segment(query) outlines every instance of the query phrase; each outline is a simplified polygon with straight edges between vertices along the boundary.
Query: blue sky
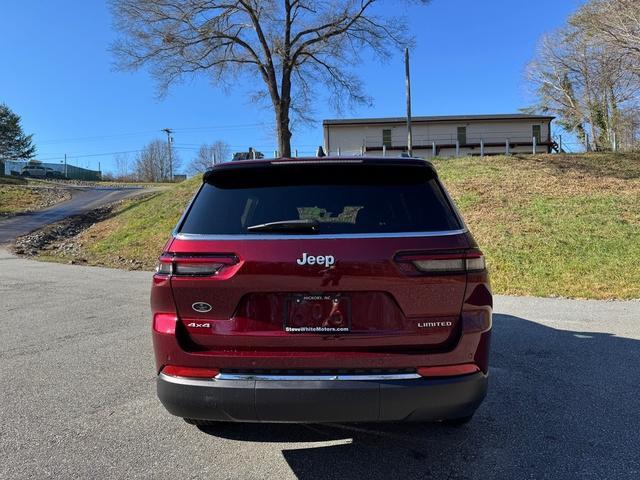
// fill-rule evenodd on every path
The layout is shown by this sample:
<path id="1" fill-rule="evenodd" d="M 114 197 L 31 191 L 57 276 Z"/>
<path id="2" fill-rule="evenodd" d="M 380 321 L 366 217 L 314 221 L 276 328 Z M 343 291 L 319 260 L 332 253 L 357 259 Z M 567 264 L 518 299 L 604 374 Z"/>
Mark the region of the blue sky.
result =
<path id="1" fill-rule="evenodd" d="M 175 144 L 184 163 L 190 160 L 201 143 L 224 139 L 237 151 L 253 146 L 269 154 L 274 148 L 272 111 L 250 104 L 244 90 L 221 91 L 204 79 L 190 80 L 172 89 L 167 97 L 158 100 L 155 84 L 146 71 L 127 73 L 114 71 L 109 46 L 114 38 L 109 10 L 104 2 L 63 0 L 51 1 L 22 0 L 3 3 L 0 23 L 4 40 L 0 45 L 0 99 L 21 116 L 26 133 L 34 133 L 39 159 L 58 162 L 67 152 L 70 163 L 91 168 L 114 169 L 113 152 L 134 152 L 155 138 L 164 138 L 161 128 L 175 128 Z M 412 52 L 413 115 L 510 113 L 531 102 L 523 80 L 523 72 L 541 35 L 562 25 L 568 15 L 581 4 L 581 0 L 433 0 L 429 6 L 405 8 L 418 44 Z M 374 105 L 344 112 L 341 116 L 401 116 L 404 112 L 404 85 L 402 56 L 399 52 L 397 58 L 384 65 L 367 58 L 359 68 L 368 93 L 374 100 Z M 316 106 L 316 125 L 295 130 L 291 146 L 303 154 L 312 154 L 322 142 L 321 119 L 338 117 L 320 100 Z M 398 13 L 397 1 L 387 0 L 386 7 Z"/>

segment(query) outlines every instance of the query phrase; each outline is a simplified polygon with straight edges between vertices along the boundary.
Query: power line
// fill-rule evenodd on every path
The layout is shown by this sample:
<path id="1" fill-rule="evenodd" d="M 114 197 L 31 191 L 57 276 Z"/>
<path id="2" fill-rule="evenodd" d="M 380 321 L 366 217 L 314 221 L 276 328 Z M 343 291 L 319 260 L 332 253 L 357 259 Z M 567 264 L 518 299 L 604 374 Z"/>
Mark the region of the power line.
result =
<path id="1" fill-rule="evenodd" d="M 37 140 L 36 144 L 40 145 L 61 143 L 88 140 L 100 140 L 104 139 L 131 136 L 145 135 L 157 132 L 157 130 L 146 130 L 144 131 L 115 133 L 111 134 L 69 138 Z M 262 126 L 269 126 L 271 125 L 260 121 L 259 123 L 228 125 L 219 125 L 192 127 L 186 127 L 174 128 L 171 130 L 175 132 L 182 131 L 207 130 L 227 130 L 251 128 Z"/>
<path id="2" fill-rule="evenodd" d="M 76 159 L 88 157 L 96 157 L 114 155 L 120 154 L 139 153 L 145 150 L 143 149 L 137 149 L 135 150 L 118 151 L 84 154 L 66 154 L 68 159 Z M 38 157 L 38 160 L 42 161 L 55 160 L 62 160 L 65 154 L 63 152 L 59 154 L 52 154 L 47 157 Z M 172 146 L 176 150 L 198 150 L 199 147 Z M 233 148 L 241 148 L 247 146 L 230 146 Z M 271 148 L 271 146 L 261 146 L 261 148 Z"/>
<path id="3" fill-rule="evenodd" d="M 94 136 L 80 137 L 60 139 L 48 140 L 40 140 L 36 142 L 38 145 L 47 144 L 53 144 L 60 143 L 73 142 L 87 140 L 101 140 L 110 138 L 114 138 L 128 136 L 133 136 L 144 135 L 155 132 L 155 130 L 147 130 L 149 131 L 134 132 L 124 133 L 105 135 Z"/>
<path id="4" fill-rule="evenodd" d="M 225 130 L 230 129 L 249 128 L 253 128 L 261 126 L 272 126 L 272 125 L 264 122 L 260 122 L 261 123 L 231 125 L 215 126 L 194 127 L 190 127 L 174 128 L 173 131 L 178 131 L 201 130 L 210 130 L 214 129 Z"/>
<path id="5" fill-rule="evenodd" d="M 70 155 L 72 154 L 67 155 L 67 159 L 76 159 L 90 157 L 94 157 L 114 155 L 121 154 L 138 153 L 144 150 L 137 149 L 139 150 L 120 151 L 112 152 L 96 153 L 90 154 Z M 58 160 L 63 160 L 65 154 L 61 154 L 58 156 L 52 157 L 38 158 L 39 161 Z"/>

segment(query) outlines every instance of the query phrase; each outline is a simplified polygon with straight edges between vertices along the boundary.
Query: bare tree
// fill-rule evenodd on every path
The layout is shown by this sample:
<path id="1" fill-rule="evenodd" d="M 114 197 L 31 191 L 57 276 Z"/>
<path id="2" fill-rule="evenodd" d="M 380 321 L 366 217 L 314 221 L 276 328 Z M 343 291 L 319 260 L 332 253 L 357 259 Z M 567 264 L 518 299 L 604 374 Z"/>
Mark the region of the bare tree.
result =
<path id="1" fill-rule="evenodd" d="M 539 102 L 533 109 L 558 115 L 559 124 L 568 131 L 573 132 L 585 143 L 586 147 L 598 150 L 612 148 L 615 139 L 620 139 L 622 117 L 630 111 L 638 109 L 638 78 L 630 72 L 629 58 L 581 29 L 571 25 L 552 34 L 543 37 L 534 60 L 528 66 L 527 77 L 537 96 Z"/>
<path id="2" fill-rule="evenodd" d="M 206 144 L 201 145 L 195 158 L 191 162 L 188 169 L 190 174 L 195 174 L 203 172 L 207 170 L 216 164 L 224 162 L 230 159 L 230 147 L 226 142 L 219 140 L 210 145 Z"/>
<path id="3" fill-rule="evenodd" d="M 143 149 L 137 156 L 135 164 L 135 173 L 137 178 L 143 181 L 152 182 L 170 181 L 170 161 L 169 148 L 164 140 L 157 139 L 151 142 L 146 146 Z M 172 159 L 174 171 L 178 169 L 180 164 L 179 158 L 174 150 L 172 150 Z"/>
<path id="4" fill-rule="evenodd" d="M 130 159 L 129 154 L 125 153 L 115 155 L 114 159 L 116 167 L 115 177 L 122 180 L 126 179 L 130 177 L 132 165 Z"/>
<path id="5" fill-rule="evenodd" d="M 291 114 L 304 121 L 310 120 L 312 101 L 316 99 L 317 85 L 324 84 L 335 107 L 341 108 L 344 103 L 365 103 L 370 100 L 363 91 L 361 81 L 352 68 L 361 62 L 363 49 L 368 49 L 381 59 L 389 58 L 393 47 L 403 47 L 410 43 L 406 22 L 400 17 L 387 17 L 374 13 L 374 7 L 384 0 L 111 0 L 116 26 L 123 36 L 113 46 L 120 68 L 133 69 L 149 66 L 159 85 L 161 94 L 186 74 L 206 73 L 215 84 L 229 84 L 242 74 L 256 74 L 263 84 L 254 95 L 255 100 L 269 97 L 275 114 L 279 154 L 283 156 L 291 156 Z M 428 0 L 412 0 L 425 4 Z M 398 2 L 387 2 L 393 7 Z"/>
<path id="6" fill-rule="evenodd" d="M 593 35 L 630 59 L 629 66 L 640 76 L 640 2 L 636 0 L 591 0 L 581 7 L 569 21 L 573 26 Z"/>

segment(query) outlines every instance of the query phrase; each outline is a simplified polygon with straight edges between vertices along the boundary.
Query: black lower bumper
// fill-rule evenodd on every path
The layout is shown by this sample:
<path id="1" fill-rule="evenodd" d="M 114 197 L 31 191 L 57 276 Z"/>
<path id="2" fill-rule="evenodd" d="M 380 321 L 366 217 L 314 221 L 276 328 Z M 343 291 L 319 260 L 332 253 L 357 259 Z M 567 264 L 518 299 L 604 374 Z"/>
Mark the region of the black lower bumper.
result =
<path id="1" fill-rule="evenodd" d="M 469 375 L 434 379 L 421 378 L 404 380 L 262 380 L 258 379 L 228 380 L 195 380 L 159 375 L 157 382 L 157 392 L 162 403 L 171 414 L 189 419 L 252 422 L 293 422 L 306 423 L 339 422 L 414 421 L 432 421 L 461 418 L 472 415 L 485 397 L 487 388 L 487 375 L 479 373 Z"/>

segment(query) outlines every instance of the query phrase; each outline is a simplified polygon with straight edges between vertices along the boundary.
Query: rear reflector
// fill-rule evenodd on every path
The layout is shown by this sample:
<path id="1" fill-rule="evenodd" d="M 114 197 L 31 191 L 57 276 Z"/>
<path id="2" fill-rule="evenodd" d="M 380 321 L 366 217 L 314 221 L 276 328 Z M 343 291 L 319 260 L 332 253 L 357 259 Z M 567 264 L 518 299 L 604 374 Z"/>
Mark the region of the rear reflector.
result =
<path id="1" fill-rule="evenodd" d="M 461 364 L 457 365 L 443 366 L 421 367 L 417 368 L 417 373 L 423 377 L 445 377 L 463 375 L 471 374 L 480 371 L 479 367 L 474 364 Z"/>
<path id="2" fill-rule="evenodd" d="M 154 331 L 158 333 L 174 335 L 175 333 L 177 321 L 177 317 L 175 313 L 158 313 L 154 315 L 153 323 L 153 327 Z"/>
<path id="3" fill-rule="evenodd" d="M 214 378 L 220 373 L 219 369 L 209 368 L 187 367 L 170 365 L 166 365 L 162 370 L 162 373 L 168 375 L 177 377 L 196 378 Z"/>
<path id="4" fill-rule="evenodd" d="M 224 254 L 220 255 L 193 256 L 181 255 L 172 255 L 165 252 L 159 259 L 156 269 L 156 274 L 161 275 L 186 276 L 213 276 L 218 274 L 224 267 L 237 264 L 239 259 L 234 255 L 228 255 Z"/>
<path id="5" fill-rule="evenodd" d="M 395 259 L 402 271 L 407 274 L 420 275 L 435 274 L 459 274 L 469 272 L 478 272 L 486 269 L 484 258 L 481 252 L 477 250 L 473 250 L 468 252 L 416 253 L 402 253 L 397 255 Z"/>

